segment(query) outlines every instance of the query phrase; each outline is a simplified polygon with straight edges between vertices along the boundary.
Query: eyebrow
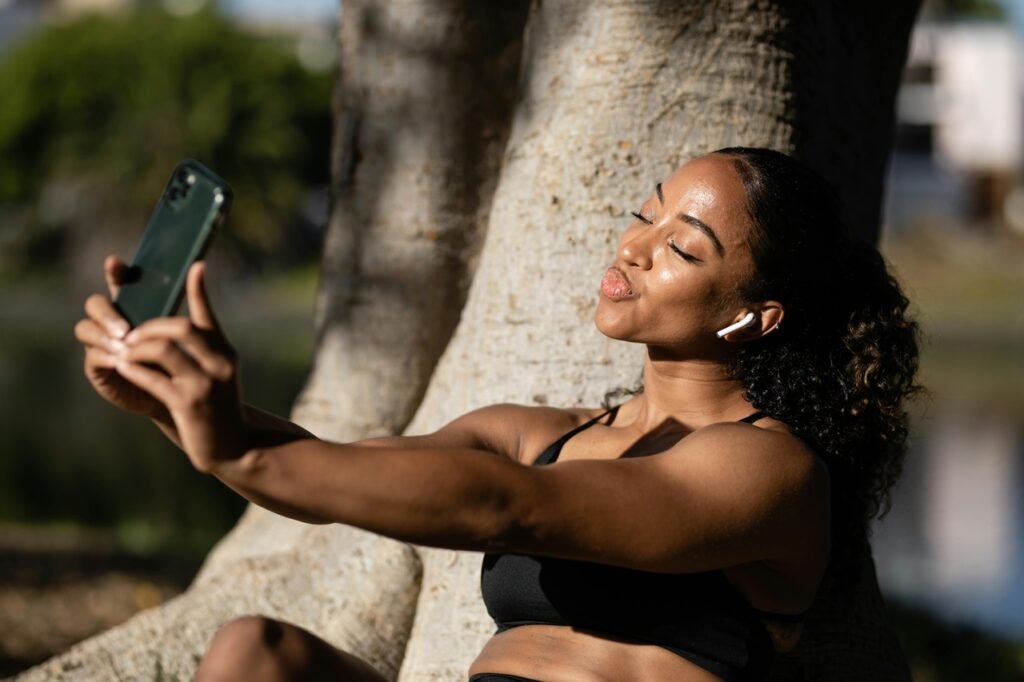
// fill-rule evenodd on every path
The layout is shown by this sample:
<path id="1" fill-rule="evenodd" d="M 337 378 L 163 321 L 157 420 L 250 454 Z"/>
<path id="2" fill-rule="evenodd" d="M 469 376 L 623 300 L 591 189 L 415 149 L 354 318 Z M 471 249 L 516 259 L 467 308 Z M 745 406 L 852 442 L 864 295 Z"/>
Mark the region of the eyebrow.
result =
<path id="1" fill-rule="evenodd" d="M 699 230 L 712 241 L 716 251 L 720 257 L 724 256 L 725 250 L 722 244 L 715 233 L 710 226 L 697 218 L 681 211 L 676 217 L 680 220 Z M 661 183 L 657 183 L 655 189 L 659 201 L 663 206 L 664 202 L 664 197 Z"/>
<path id="2" fill-rule="evenodd" d="M 680 212 L 676 217 L 680 220 L 689 224 L 707 236 L 712 242 L 716 251 L 720 257 L 724 256 L 725 250 L 722 244 L 710 226 L 692 215 Z"/>

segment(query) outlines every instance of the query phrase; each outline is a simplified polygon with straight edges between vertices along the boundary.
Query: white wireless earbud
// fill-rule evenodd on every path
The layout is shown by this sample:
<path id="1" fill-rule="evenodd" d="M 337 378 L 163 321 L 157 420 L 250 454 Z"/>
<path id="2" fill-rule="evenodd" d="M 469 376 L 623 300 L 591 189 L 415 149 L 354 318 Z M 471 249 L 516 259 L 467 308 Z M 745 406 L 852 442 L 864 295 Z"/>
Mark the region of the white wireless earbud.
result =
<path id="1" fill-rule="evenodd" d="M 716 335 L 720 338 L 724 338 L 727 335 L 733 332 L 751 325 L 756 318 L 755 314 L 752 312 L 748 312 L 741 320 L 718 331 Z"/>

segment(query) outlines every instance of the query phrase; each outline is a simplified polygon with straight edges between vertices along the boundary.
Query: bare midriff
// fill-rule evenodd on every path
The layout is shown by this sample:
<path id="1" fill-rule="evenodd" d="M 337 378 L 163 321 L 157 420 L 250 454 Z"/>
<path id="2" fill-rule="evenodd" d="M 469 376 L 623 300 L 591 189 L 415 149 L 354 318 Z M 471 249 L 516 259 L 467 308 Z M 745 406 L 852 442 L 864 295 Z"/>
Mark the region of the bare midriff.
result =
<path id="1" fill-rule="evenodd" d="M 524 625 L 512 628 L 490 639 L 470 668 L 470 675 L 482 673 L 501 673 L 550 682 L 720 682 L 720 678 L 675 653 L 656 645 L 613 639 L 557 625 Z"/>

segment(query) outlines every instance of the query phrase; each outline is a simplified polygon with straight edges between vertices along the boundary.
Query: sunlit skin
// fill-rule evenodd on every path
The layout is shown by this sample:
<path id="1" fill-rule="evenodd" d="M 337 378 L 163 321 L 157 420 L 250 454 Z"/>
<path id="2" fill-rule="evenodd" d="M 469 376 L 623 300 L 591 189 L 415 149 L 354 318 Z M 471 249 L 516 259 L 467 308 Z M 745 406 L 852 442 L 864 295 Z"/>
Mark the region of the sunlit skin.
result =
<path id="1" fill-rule="evenodd" d="M 107 296 L 90 296 L 75 335 L 86 348 L 85 372 L 98 392 L 117 407 L 149 416 L 185 452 L 198 470 L 214 475 L 257 504 L 309 523 L 341 522 L 414 543 L 448 548 L 555 556 L 670 573 L 720 569 L 755 608 L 787 613 L 804 611 L 812 601 L 828 557 L 828 477 L 819 459 L 780 422 L 766 418 L 753 425 L 736 422 L 754 411 L 723 366 L 735 348 L 773 332 L 784 318 L 784 307 L 777 301 L 743 301 L 737 291 L 753 274 L 744 189 L 728 158 L 712 155 L 689 162 L 652 191 L 623 235 L 596 308 L 596 326 L 609 337 L 647 345 L 643 392 L 622 405 L 613 423 L 596 425 L 568 441 L 555 465 L 527 467 L 550 442 L 603 410 L 496 405 L 471 412 L 427 436 L 381 438 L 347 444 L 323 442 L 290 423 L 239 402 L 237 361 L 205 295 L 203 264 L 191 268 L 186 289 L 191 317 L 148 321 L 130 334 Z M 711 681 L 718 678 L 666 649 L 551 625 L 517 626 L 490 639 L 468 672 L 511 674 L 551 682 Z M 248 618 L 218 631 L 196 679 L 384 679 L 351 655 L 336 650 L 297 627 L 277 624 L 276 649 L 264 646 L 266 622 Z M 791 649 L 799 637 L 799 627 L 769 625 L 778 650 Z M 111 256 L 104 265 L 110 293 L 115 295 L 126 266 Z M 754 322 L 720 339 L 715 332 L 750 313 Z"/>

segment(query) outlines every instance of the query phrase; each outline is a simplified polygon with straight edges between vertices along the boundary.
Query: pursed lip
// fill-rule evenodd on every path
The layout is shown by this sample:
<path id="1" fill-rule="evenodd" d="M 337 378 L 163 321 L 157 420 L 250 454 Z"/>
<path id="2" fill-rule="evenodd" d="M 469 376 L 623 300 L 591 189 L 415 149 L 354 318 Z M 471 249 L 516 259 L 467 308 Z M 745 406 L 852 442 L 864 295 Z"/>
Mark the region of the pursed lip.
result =
<path id="1" fill-rule="evenodd" d="M 631 294 L 635 294 L 635 289 L 632 281 L 626 273 L 621 269 L 613 265 L 610 269 L 614 270 L 621 275 L 626 282 L 629 287 Z"/>
<path id="2" fill-rule="evenodd" d="M 631 298 L 636 296 L 636 290 L 633 283 L 627 274 L 620 268 L 613 265 L 605 273 L 613 271 L 624 280 L 630 292 L 621 299 Z"/>

